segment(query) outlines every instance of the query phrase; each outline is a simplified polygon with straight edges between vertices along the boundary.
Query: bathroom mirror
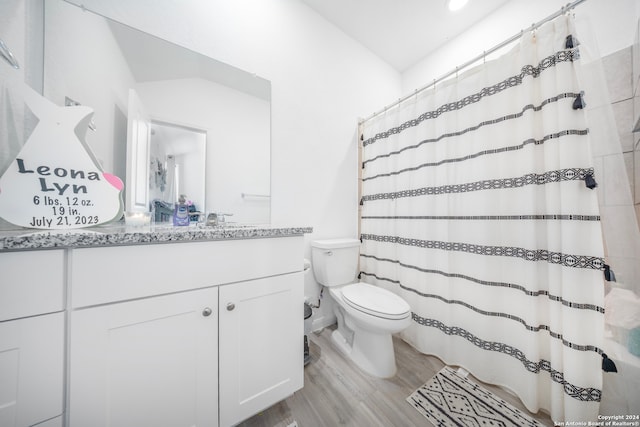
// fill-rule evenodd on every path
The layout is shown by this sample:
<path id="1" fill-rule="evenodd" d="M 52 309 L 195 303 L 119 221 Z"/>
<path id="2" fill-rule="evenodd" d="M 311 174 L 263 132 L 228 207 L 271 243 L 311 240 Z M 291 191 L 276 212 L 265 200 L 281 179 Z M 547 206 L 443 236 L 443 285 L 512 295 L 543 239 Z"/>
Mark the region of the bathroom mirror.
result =
<path id="1" fill-rule="evenodd" d="M 182 193 L 192 204 L 195 211 L 233 213 L 229 221 L 245 223 L 270 223 L 270 81 L 103 17 L 62 0 L 46 0 L 45 4 L 44 73 L 43 95 L 58 105 L 86 105 L 94 110 L 93 120 L 86 132 L 86 140 L 105 170 L 125 180 L 125 203 L 127 211 L 148 211 L 157 205 L 170 210 Z"/>

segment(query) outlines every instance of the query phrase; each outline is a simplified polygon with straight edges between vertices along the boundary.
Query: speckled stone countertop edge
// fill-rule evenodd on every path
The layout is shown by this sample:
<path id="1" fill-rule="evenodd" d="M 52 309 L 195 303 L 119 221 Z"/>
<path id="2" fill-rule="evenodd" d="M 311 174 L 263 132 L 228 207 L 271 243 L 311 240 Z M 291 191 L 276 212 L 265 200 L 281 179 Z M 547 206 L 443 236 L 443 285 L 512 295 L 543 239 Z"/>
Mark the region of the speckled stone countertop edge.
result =
<path id="1" fill-rule="evenodd" d="M 31 250 L 83 248 L 117 246 L 160 244 L 168 243 L 219 241 L 245 239 L 288 237 L 308 234 L 313 231 L 312 227 L 245 226 L 233 227 L 182 227 L 160 226 L 132 227 L 121 225 L 114 226 L 67 230 L 41 230 L 29 229 L 0 231 L 0 252 L 27 251 Z"/>

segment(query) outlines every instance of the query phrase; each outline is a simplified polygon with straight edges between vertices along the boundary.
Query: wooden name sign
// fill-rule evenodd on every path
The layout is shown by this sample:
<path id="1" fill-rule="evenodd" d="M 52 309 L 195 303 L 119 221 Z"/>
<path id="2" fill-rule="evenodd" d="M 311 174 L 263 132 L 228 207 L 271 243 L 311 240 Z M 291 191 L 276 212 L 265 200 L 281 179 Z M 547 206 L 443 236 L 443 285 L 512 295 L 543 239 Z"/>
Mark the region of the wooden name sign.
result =
<path id="1" fill-rule="evenodd" d="M 122 182 L 118 177 L 104 172 L 90 149 L 84 140 L 93 111 L 86 106 L 58 107 L 25 85 L 25 103 L 39 120 L 33 132 L 9 167 L 0 179 L 0 217 L 18 226 L 42 229 L 69 229 L 93 226 L 120 219 L 123 213 Z"/>

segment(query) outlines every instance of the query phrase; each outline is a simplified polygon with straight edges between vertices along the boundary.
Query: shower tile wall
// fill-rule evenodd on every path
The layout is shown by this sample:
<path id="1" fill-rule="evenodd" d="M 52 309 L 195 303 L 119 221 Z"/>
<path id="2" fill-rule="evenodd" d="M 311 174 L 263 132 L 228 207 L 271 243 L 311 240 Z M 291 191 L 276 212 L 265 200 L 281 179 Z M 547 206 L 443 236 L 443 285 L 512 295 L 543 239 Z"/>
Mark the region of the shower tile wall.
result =
<path id="1" fill-rule="evenodd" d="M 631 192 L 635 207 L 636 217 L 640 226 L 640 132 L 633 133 L 634 124 L 640 115 L 640 90 L 638 82 L 639 59 L 637 44 L 635 44 L 604 57 L 602 61 L 611 97 L 612 107 L 616 122 Z"/>
<path id="2" fill-rule="evenodd" d="M 631 66 L 632 74 L 631 79 L 632 83 L 633 109 L 633 116 L 631 125 L 631 129 L 637 131 L 632 133 L 632 150 L 634 162 L 633 179 L 634 185 L 634 201 L 636 216 L 640 226 L 640 19 L 637 24 L 636 34 L 634 43 L 631 48 Z"/>

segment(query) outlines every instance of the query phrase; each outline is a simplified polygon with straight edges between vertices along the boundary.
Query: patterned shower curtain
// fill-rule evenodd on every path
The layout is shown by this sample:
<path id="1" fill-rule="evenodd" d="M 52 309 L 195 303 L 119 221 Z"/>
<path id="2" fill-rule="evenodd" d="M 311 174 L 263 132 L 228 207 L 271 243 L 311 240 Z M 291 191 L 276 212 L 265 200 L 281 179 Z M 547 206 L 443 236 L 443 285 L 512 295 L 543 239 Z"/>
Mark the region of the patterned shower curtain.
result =
<path id="1" fill-rule="evenodd" d="M 591 158 L 589 129 L 583 108 L 588 101 L 579 84 L 580 48 L 571 17 L 563 16 L 524 36 L 510 52 L 424 92 L 362 124 L 361 279 L 396 292 L 411 304 L 413 323 L 401 336 L 423 353 L 436 355 L 449 365 L 462 366 L 480 380 L 513 390 L 532 413 L 544 408 L 555 421 L 597 420 L 602 381 L 602 368 L 609 362 L 602 350 L 604 319 L 604 256 L 595 177 Z"/>

